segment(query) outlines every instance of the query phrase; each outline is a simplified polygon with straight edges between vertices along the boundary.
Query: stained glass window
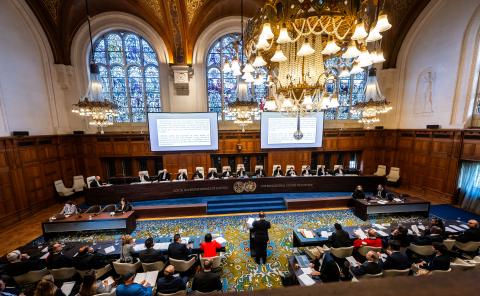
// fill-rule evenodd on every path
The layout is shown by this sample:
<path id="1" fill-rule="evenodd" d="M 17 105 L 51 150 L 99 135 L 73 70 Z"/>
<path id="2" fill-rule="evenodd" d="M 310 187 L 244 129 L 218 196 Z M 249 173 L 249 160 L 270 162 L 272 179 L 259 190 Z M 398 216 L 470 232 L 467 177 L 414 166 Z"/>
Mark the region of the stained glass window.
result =
<path id="1" fill-rule="evenodd" d="M 100 76 L 103 88 L 103 98 L 110 100 L 116 103 L 119 108 L 119 115 L 116 119 L 117 122 L 145 122 L 147 112 L 161 112 L 159 69 L 158 67 L 159 63 L 156 53 L 145 39 L 135 33 L 124 31 L 114 31 L 105 34 L 98 38 L 94 45 L 93 60 L 99 66 Z"/>
<path id="2" fill-rule="evenodd" d="M 239 33 L 231 33 L 223 36 L 216 40 L 211 46 L 207 54 L 206 61 L 207 66 L 206 70 L 207 74 L 207 91 L 209 112 L 217 112 L 219 120 L 233 120 L 227 113 L 228 104 L 234 102 L 237 98 L 237 77 L 231 71 L 224 73 L 222 69 L 226 60 L 230 62 L 238 55 L 234 45 L 238 41 L 238 51 L 242 50 L 241 38 Z M 259 104 L 265 99 L 268 94 L 268 88 L 266 70 L 260 68 L 257 72 L 262 75 L 264 83 L 260 85 L 253 85 L 249 87 L 249 95 L 256 100 Z M 246 61 L 244 56 L 244 63 Z"/>

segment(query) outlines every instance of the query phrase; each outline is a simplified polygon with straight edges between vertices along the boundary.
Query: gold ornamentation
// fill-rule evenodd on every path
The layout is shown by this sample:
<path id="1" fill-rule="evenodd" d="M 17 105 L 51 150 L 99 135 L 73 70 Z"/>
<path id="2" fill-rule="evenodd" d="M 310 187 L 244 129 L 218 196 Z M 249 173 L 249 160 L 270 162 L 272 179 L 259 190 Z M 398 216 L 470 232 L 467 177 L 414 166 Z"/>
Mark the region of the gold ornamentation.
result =
<path id="1" fill-rule="evenodd" d="M 254 192 L 256 189 L 256 182 L 252 181 L 247 181 L 245 185 L 245 191 L 248 192 Z"/>
<path id="2" fill-rule="evenodd" d="M 162 13 L 162 0 L 141 0 L 142 5 L 146 7 L 148 9 L 152 10 L 155 15 L 160 23 L 163 24 L 163 21 L 164 17 Z"/>
<path id="3" fill-rule="evenodd" d="M 241 193 L 245 191 L 245 183 L 241 181 L 238 181 L 233 184 L 233 188 L 236 193 Z"/>
<path id="4" fill-rule="evenodd" d="M 56 22 L 58 21 L 58 10 L 60 2 L 60 0 L 43 0 L 43 3 L 48 11 L 53 20 Z"/>
<path id="5" fill-rule="evenodd" d="M 187 0 L 185 1 L 186 7 L 188 24 L 190 25 L 193 19 L 197 13 L 200 8 L 208 1 L 206 0 Z"/>

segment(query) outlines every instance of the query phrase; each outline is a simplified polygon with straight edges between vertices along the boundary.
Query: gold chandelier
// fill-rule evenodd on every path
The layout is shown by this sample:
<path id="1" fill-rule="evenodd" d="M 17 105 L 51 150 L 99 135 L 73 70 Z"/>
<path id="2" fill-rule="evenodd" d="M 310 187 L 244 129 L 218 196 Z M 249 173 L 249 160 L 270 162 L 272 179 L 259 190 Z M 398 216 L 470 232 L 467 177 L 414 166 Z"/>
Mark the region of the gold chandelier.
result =
<path id="1" fill-rule="evenodd" d="M 280 111 L 288 115 L 301 116 L 307 113 L 338 107 L 338 77 L 346 77 L 360 72 L 373 64 L 385 61 L 380 47 L 381 33 L 391 28 L 384 10 L 380 10 L 380 1 L 356 0 L 337 1 L 331 0 L 267 0 L 260 13 L 247 22 L 245 46 L 247 58 L 254 61 L 252 66 L 267 65 L 270 71 L 271 96 L 265 103 L 265 109 L 272 111 Z M 338 57 L 340 62 L 335 69 L 327 68 L 324 63 L 325 57 Z M 327 93 L 326 84 L 333 85 Z"/>

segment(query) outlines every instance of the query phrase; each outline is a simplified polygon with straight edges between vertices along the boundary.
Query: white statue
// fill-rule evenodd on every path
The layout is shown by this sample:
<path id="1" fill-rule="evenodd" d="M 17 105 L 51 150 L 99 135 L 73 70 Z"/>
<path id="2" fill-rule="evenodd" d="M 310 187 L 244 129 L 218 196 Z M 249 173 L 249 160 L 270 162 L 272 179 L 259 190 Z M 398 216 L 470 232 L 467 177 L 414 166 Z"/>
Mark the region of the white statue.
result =
<path id="1" fill-rule="evenodd" d="M 435 78 L 435 74 L 432 68 L 427 68 L 420 73 L 417 79 L 414 109 L 414 113 L 418 114 L 427 113 L 433 113 L 433 85 Z"/>

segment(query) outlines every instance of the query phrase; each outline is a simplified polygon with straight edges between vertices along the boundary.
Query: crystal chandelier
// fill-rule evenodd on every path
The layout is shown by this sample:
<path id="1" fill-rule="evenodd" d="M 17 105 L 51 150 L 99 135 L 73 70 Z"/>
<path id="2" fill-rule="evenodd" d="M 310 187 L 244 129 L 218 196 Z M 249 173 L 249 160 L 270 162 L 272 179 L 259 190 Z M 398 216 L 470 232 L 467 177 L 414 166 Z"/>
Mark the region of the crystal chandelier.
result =
<path id="1" fill-rule="evenodd" d="M 95 64 L 93 59 L 94 55 L 93 42 L 89 12 L 88 7 L 88 0 L 85 0 L 86 13 L 89 32 L 91 52 L 91 58 L 89 66 L 89 85 L 87 95 L 85 98 L 81 99 L 77 103 L 72 106 L 72 112 L 82 116 L 90 118 L 89 125 L 95 126 L 99 128 L 102 135 L 104 132 L 103 128 L 107 126 L 113 125 L 113 118 L 119 115 L 116 104 L 113 103 L 107 100 L 102 99 L 102 84 L 99 73 L 99 67 Z"/>
<path id="2" fill-rule="evenodd" d="M 338 107 L 338 77 L 347 77 L 361 72 L 371 65 L 385 61 L 380 45 L 382 34 L 391 27 L 386 14 L 380 7 L 380 1 L 356 0 L 336 1 L 330 0 L 267 0 L 260 13 L 248 21 L 246 31 L 245 49 L 247 57 L 255 60 L 253 66 L 268 65 L 270 70 L 271 95 L 265 103 L 264 110 L 278 111 L 290 116 L 302 116 L 307 113 Z M 325 67 L 324 62 L 325 58 L 338 57 L 341 61 L 338 71 Z M 333 85 L 333 90 L 327 93 L 326 84 Z"/>

